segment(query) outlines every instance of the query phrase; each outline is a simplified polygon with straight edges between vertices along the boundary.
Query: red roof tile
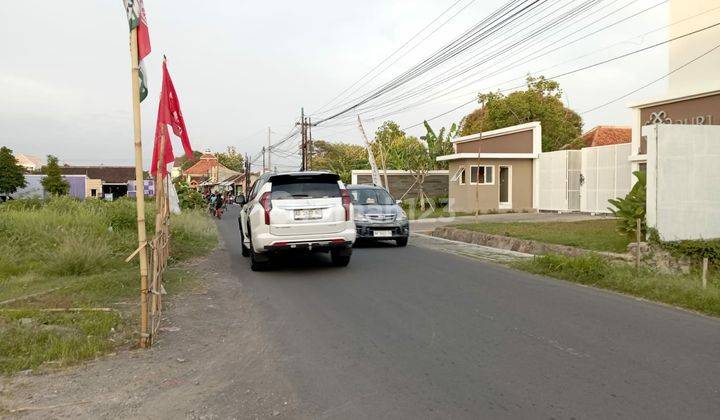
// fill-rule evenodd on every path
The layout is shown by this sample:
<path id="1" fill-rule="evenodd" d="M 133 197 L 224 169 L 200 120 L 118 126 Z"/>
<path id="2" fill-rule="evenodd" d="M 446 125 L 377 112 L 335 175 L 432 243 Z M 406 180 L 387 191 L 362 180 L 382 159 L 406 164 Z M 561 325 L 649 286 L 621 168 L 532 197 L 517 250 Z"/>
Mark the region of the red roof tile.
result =
<path id="1" fill-rule="evenodd" d="M 183 175 L 207 175 L 208 171 L 212 168 L 216 167 L 220 165 L 217 158 L 213 154 L 204 153 L 199 159 L 197 163 L 183 171 Z"/>
<path id="2" fill-rule="evenodd" d="M 632 130 L 630 127 L 607 126 L 597 126 L 581 136 L 586 147 L 600 146 L 618 144 L 627 143 L 631 142 Z"/>

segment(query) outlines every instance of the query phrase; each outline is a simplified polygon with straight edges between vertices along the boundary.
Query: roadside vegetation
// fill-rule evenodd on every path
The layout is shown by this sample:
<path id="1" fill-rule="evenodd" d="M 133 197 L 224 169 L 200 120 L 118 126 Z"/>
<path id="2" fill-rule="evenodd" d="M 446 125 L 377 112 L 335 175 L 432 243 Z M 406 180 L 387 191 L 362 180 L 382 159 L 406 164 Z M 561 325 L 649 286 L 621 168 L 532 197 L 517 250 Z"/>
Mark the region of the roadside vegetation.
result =
<path id="1" fill-rule="evenodd" d="M 600 219 L 571 222 L 504 222 L 500 223 L 486 222 L 458 225 L 457 228 L 482 232 L 490 234 L 533 240 L 543 242 L 577 247 L 595 251 L 622 253 L 627 252 L 627 246 L 630 242 L 629 236 L 618 233 L 617 228 L 617 221 L 612 219 Z"/>
<path id="2" fill-rule="evenodd" d="M 0 374 L 11 374 L 18 371 L 49 366 L 60 366 L 96 356 L 128 343 L 135 335 L 136 315 L 139 302 L 139 279 L 137 258 L 128 264 L 123 260 L 137 248 L 137 234 L 134 200 L 125 199 L 109 202 L 94 200 L 79 201 L 68 197 L 57 197 L 44 202 L 37 200 L 19 200 L 0 204 Z M 171 219 L 171 266 L 166 275 L 165 289 L 172 295 L 192 283 L 193 274 L 177 263 L 209 252 L 218 241 L 215 226 L 202 210 L 185 210 Z M 153 234 L 154 209 L 150 203 L 146 215 L 149 236 Z"/>
<path id="3" fill-rule="evenodd" d="M 546 255 L 513 263 L 514 267 L 531 273 L 549 276 L 586 285 L 608 289 L 635 296 L 672 305 L 715 316 L 720 316 L 720 276 L 714 274 L 709 279 L 707 289 L 702 288 L 699 274 L 695 271 L 688 274 L 662 274 L 650 269 L 636 270 L 632 265 L 610 262 L 599 255 L 588 255 L 574 258 L 555 255 Z"/>

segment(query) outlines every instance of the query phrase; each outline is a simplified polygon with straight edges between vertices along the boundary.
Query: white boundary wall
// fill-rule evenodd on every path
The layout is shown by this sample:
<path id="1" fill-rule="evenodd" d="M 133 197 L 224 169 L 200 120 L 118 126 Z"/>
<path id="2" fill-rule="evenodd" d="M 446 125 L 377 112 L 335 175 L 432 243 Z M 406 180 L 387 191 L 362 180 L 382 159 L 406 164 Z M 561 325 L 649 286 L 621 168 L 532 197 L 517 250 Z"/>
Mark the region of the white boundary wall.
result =
<path id="1" fill-rule="evenodd" d="M 647 136 L 648 151 L 647 156 L 647 218 L 648 226 L 656 228 L 661 239 L 667 241 L 690 239 L 705 239 L 720 238 L 720 126 L 655 125 L 643 127 L 642 134 Z"/>
<path id="2" fill-rule="evenodd" d="M 581 200 L 580 211 L 590 213 L 610 213 L 608 200 L 626 196 L 635 181 L 632 175 L 631 166 L 629 159 L 632 147 L 630 143 L 582 148 L 582 175 L 584 179 L 581 188 Z"/>
<path id="3" fill-rule="evenodd" d="M 538 209 L 552 211 L 580 211 L 580 185 L 581 161 L 581 150 L 567 150 L 541 153 L 537 161 L 538 171 Z"/>

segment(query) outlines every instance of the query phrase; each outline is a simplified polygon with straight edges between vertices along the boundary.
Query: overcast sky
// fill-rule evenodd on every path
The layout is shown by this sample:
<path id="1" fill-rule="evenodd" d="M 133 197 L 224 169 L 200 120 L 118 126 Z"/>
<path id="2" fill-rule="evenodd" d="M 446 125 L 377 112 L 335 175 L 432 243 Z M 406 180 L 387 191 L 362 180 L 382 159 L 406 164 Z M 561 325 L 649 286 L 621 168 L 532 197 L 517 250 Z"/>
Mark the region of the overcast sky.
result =
<path id="1" fill-rule="evenodd" d="M 145 0 L 153 51 L 148 60 L 150 95 L 143 103 L 143 126 L 145 163 L 150 156 L 160 82 L 162 53 L 167 55 L 194 149 L 219 151 L 232 144 L 244 153 L 255 154 L 266 141 L 266 127 L 271 126 L 276 139 L 289 132 L 303 105 L 309 113 L 324 105 L 449 7 L 456 0 L 274 1 L 213 1 Z M 41 156 L 51 153 L 72 164 L 129 164 L 133 163 L 131 101 L 127 22 L 121 0 L 72 3 L 42 0 L 5 1 L 0 26 L 0 141 L 17 152 Z M 666 3 L 619 26 L 465 88 L 452 95 L 389 117 L 406 127 L 443 112 L 471 99 L 476 92 L 499 88 L 498 83 L 555 66 L 543 74 L 550 76 L 667 39 L 667 29 L 643 36 L 638 35 L 669 24 Z M 580 112 L 615 98 L 668 72 L 667 48 L 663 47 L 560 79 L 567 105 Z M 469 3 L 468 7 L 360 91 L 370 88 L 412 66 L 499 7 L 506 0 L 462 0 L 455 9 Z M 586 130 L 598 124 L 630 124 L 627 102 L 665 93 L 665 81 L 601 110 L 583 115 Z M 314 137 L 337 141 L 360 142 L 360 136 L 352 120 L 341 120 L 348 125 L 314 130 Z M 607 10 L 624 9 L 606 23 L 661 1 L 604 0 Z M 475 106 L 469 105 L 432 122 L 437 127 L 458 121 Z M 367 120 L 367 132 L 373 132 L 381 120 Z M 277 164 L 294 164 L 294 159 L 276 157 Z M 413 128 L 408 132 L 420 136 L 423 128 Z M 564 62 L 593 52 L 580 60 Z"/>

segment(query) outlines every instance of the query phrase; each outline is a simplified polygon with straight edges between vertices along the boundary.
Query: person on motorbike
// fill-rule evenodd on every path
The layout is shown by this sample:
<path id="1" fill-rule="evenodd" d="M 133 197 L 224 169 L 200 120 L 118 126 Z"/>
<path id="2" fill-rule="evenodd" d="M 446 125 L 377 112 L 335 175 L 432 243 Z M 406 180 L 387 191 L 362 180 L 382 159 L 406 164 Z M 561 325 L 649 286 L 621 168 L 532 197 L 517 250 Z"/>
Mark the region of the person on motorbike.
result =
<path id="1" fill-rule="evenodd" d="M 214 205 L 215 211 L 215 215 L 217 218 L 221 218 L 222 214 L 223 204 L 224 206 L 224 201 L 222 195 L 223 194 L 217 194 L 215 200 Z"/>

